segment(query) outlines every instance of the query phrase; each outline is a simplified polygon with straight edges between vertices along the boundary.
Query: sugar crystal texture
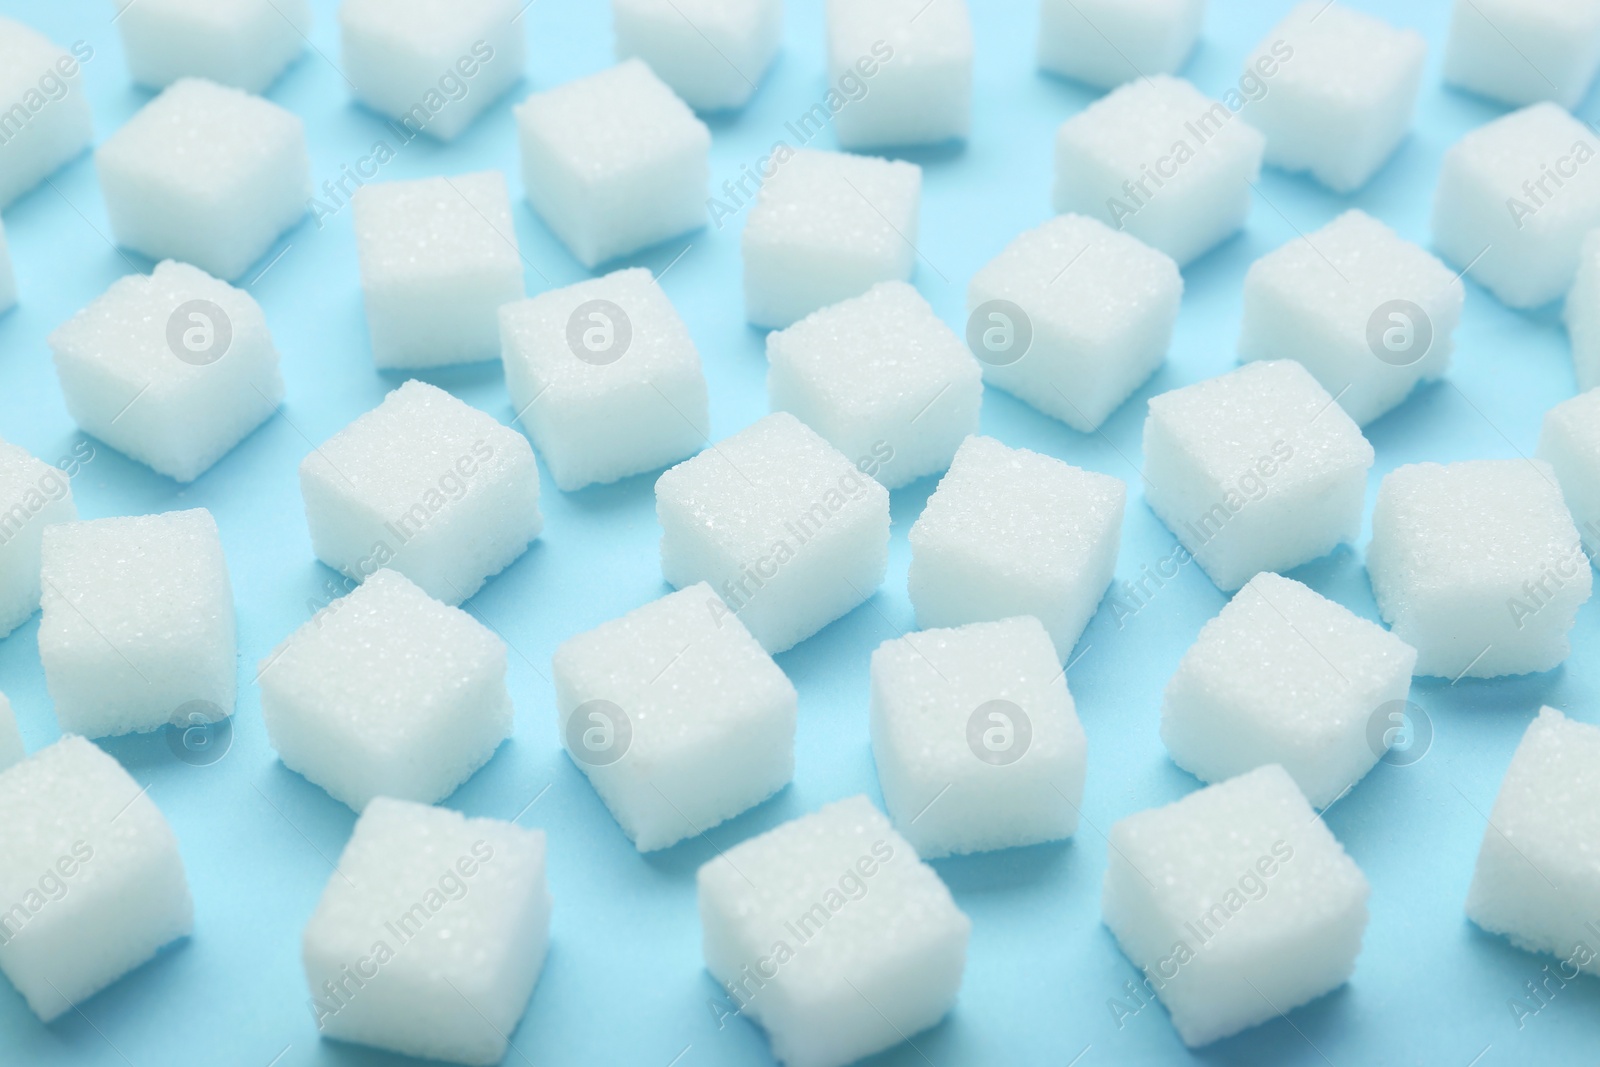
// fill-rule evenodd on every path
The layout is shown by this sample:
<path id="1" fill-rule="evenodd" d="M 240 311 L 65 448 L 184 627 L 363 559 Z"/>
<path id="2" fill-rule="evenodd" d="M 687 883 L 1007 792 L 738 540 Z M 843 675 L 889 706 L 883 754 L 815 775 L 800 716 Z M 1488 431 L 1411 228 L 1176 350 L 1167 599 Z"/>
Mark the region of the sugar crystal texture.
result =
<path id="1" fill-rule="evenodd" d="M 1551 100 L 1569 108 L 1576 107 L 1585 95 L 1600 62 L 1600 8 L 1586 0 L 1454 0 L 1442 75 L 1448 84 L 1516 106 Z"/>
<path id="2" fill-rule="evenodd" d="M 1099 88 L 1109 88 L 1143 77 L 1177 73 L 1193 50 L 1205 11 L 1205 0 L 1041 0 L 1038 57 L 1040 67 Z"/>
<path id="3" fill-rule="evenodd" d="M 17 305 L 17 291 L 15 275 L 5 234 L 3 224 L 0 224 L 0 314 Z"/>
<path id="4" fill-rule="evenodd" d="M 966 138 L 970 123 L 974 43 L 966 0 L 827 0 L 828 77 L 831 90 L 842 98 L 833 122 L 840 145 L 850 149 L 931 144 Z"/>
<path id="5" fill-rule="evenodd" d="M 1585 552 L 1593 563 L 1600 550 L 1600 389 L 1592 389 L 1557 405 L 1545 414 L 1537 455 L 1549 464 L 1560 486 L 1563 499 L 1578 529 Z"/>
<path id="6" fill-rule="evenodd" d="M 25 758 L 25 750 L 12 707 L 4 693 L 0 693 L 0 773 Z"/>
<path id="7" fill-rule="evenodd" d="M 777 52 L 782 34 L 783 0 L 611 0 L 617 59 L 640 58 L 688 105 L 698 111 L 719 111 L 742 107 L 755 92 Z"/>
<path id="8" fill-rule="evenodd" d="M 0 638 L 8 634 L 27 621 L 39 607 L 41 590 L 40 573 L 41 542 L 46 525 L 73 521 L 78 517 L 68 478 L 63 470 L 37 459 L 23 449 L 0 439 Z"/>
<path id="9" fill-rule="evenodd" d="M 1564 315 L 1569 334 L 1575 375 L 1579 391 L 1586 391 L 1600 386 L 1600 227 L 1584 236 L 1572 287 L 1565 300 Z"/>
<path id="10" fill-rule="evenodd" d="M 21 22 L 0 16 L 0 97 L 6 109 L 0 122 L 0 209 L 10 204 L 91 144 L 94 137 L 90 107 L 81 80 L 81 64 L 95 55 L 92 46 L 80 41 L 68 52 Z"/>
<path id="11" fill-rule="evenodd" d="M 304 50 L 313 21 L 307 0 L 118 0 L 117 22 L 130 75 L 138 84 L 159 89 L 182 77 L 194 76 L 261 94 Z"/>

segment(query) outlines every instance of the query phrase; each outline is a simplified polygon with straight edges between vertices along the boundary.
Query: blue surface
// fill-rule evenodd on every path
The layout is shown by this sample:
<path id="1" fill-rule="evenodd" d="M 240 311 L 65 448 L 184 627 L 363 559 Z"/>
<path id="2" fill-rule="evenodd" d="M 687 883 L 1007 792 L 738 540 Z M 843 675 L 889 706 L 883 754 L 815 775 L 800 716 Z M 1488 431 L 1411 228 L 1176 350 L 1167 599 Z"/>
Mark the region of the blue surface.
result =
<path id="1" fill-rule="evenodd" d="M 1169 761 L 1156 734 L 1161 689 L 1189 642 L 1226 599 L 1192 566 L 1121 626 L 1105 605 L 1085 633 L 1069 676 L 1091 747 L 1083 826 L 1073 842 L 936 863 L 974 927 L 963 993 L 948 1020 L 873 1064 L 1115 1064 L 1176 1062 L 1369 1065 L 1557 1062 L 1593 1054 L 1600 984 L 1585 976 L 1518 1027 L 1508 1004 L 1547 962 L 1474 929 L 1461 912 L 1485 818 L 1515 744 L 1541 702 L 1600 720 L 1600 605 L 1583 608 L 1565 668 L 1502 682 L 1420 683 L 1414 691 L 1436 728 L 1431 752 L 1411 767 L 1381 765 L 1326 816 L 1373 886 L 1366 946 L 1348 986 L 1290 1015 L 1194 1054 L 1184 1050 L 1159 1006 L 1116 1023 L 1108 1003 L 1136 973 L 1098 920 L 1107 828 L 1121 816 L 1186 795 L 1198 784 Z M 332 572 L 313 561 L 295 475 L 300 458 L 400 383 L 371 369 L 348 210 L 319 227 L 308 217 L 248 275 L 282 352 L 288 395 L 283 411 L 192 486 L 181 487 L 101 445 L 72 486 L 85 518 L 207 506 L 220 524 L 239 608 L 240 698 L 231 751 L 207 768 L 177 762 L 160 736 L 106 741 L 173 823 L 198 907 L 194 936 L 47 1028 L 0 982 L 0 1065 L 380 1065 L 407 1061 L 318 1039 L 298 962 L 300 932 L 352 827 L 354 814 L 280 765 L 264 739 L 252 666 L 325 599 Z M 772 802 L 661 855 L 639 856 L 558 746 L 547 663 L 560 640 L 663 594 L 650 475 L 564 496 L 545 483 L 546 534 L 469 605 L 510 643 L 516 735 L 447 805 L 548 830 L 555 909 L 552 952 L 506 1063 L 698 1065 L 768 1063 L 765 1037 L 744 1020 L 719 1029 L 710 1007 L 721 991 L 702 969 L 692 874 L 713 852 L 847 794 L 879 795 L 867 737 L 868 655 L 877 644 L 911 628 L 905 534 L 934 485 L 929 479 L 895 493 L 889 578 L 871 601 L 779 660 L 801 693 L 796 780 Z M 1186 270 L 1187 291 L 1169 363 L 1095 436 L 1080 435 L 993 390 L 985 398 L 983 432 L 1134 482 L 1117 574 L 1127 578 L 1171 552 L 1175 541 L 1140 501 L 1135 473 L 1147 397 L 1233 366 L 1243 273 L 1255 258 L 1356 204 L 1426 246 L 1428 205 L 1443 150 L 1504 109 L 1441 87 L 1439 74 L 1448 3 L 1355 3 L 1424 32 L 1432 45 L 1413 136 L 1361 194 L 1342 199 L 1303 179 L 1268 171 L 1246 232 Z M 944 318 L 960 327 L 966 280 L 1011 238 L 1048 217 L 1053 131 L 1094 94 L 1034 71 L 1034 3 L 978 0 L 975 134 L 966 148 L 910 155 L 926 167 L 917 285 Z M 1403 463 L 1531 454 L 1543 411 L 1575 391 L 1566 341 L 1555 308 L 1513 314 L 1470 283 L 1453 371 L 1367 430 L 1378 453 L 1367 506 L 1382 474 Z M 5 213 L 23 303 L 0 321 L 0 435 L 51 461 L 81 445 L 51 370 L 45 335 L 130 268 L 114 249 L 90 160 L 82 157 Z M 713 437 L 725 437 L 765 413 L 763 335 L 742 322 L 738 237 L 741 218 L 628 260 L 667 272 L 662 282 L 697 340 L 710 378 Z M 419 139 L 382 170 L 384 180 L 501 167 L 520 192 L 511 102 L 610 63 L 609 15 L 601 0 L 540 0 L 525 13 L 532 48 L 526 78 L 450 147 Z M 714 185 L 759 157 L 823 91 L 820 0 L 791 0 L 783 55 L 747 110 L 712 122 Z M 321 0 L 309 51 L 267 94 L 306 119 L 316 183 L 367 153 L 383 123 L 356 105 L 328 58 L 339 55 L 332 0 Z M 0 0 L 0 11 L 96 51 L 85 72 L 101 140 L 150 97 L 129 83 L 107 3 Z M 1291 5 L 1217 1 L 1185 74 L 1212 95 L 1232 84 L 1243 55 Z M 37 658 L 36 619 L 0 643 L 0 687 L 12 697 L 30 750 L 59 736 Z M 514 210 L 531 292 L 579 280 L 585 273 L 519 199 Z M 1294 576 L 1368 617 L 1376 616 L 1358 545 L 1296 571 Z M 513 415 L 497 365 L 425 376 L 507 423 Z"/>

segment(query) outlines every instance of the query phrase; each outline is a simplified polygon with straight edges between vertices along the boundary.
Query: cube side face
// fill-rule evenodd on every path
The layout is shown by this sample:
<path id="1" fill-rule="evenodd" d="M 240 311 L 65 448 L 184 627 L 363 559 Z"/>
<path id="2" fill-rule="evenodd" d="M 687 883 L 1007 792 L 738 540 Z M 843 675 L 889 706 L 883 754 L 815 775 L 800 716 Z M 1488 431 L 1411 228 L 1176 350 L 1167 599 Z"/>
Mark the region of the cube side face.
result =
<path id="1" fill-rule="evenodd" d="M 756 91 L 779 48 L 782 25 L 782 0 L 744 0 L 728 7 L 725 18 L 709 24 L 699 17 L 692 24 L 687 16 L 656 0 L 612 0 L 617 58 L 639 57 L 691 107 L 700 112 L 740 109 Z"/>
<path id="2" fill-rule="evenodd" d="M 1575 375 L 1580 393 L 1600 386 L 1600 238 L 1586 237 L 1580 253 L 1579 263 L 1564 308 L 1564 317 L 1569 333 Z"/>
<path id="3" fill-rule="evenodd" d="M 1541 12 L 1535 7 L 1504 2 L 1455 0 L 1444 59 L 1444 79 L 1447 83 L 1518 107 L 1549 100 L 1571 109 L 1582 99 L 1600 61 L 1600 17 L 1578 5 L 1570 5 L 1565 18 L 1558 11 Z"/>
<path id="4" fill-rule="evenodd" d="M 1075 0 L 1043 0 L 1040 9 L 1038 60 L 1040 67 L 1096 87 L 1109 89 L 1143 75 L 1172 74 L 1182 67 L 1192 50 L 1199 31 L 1204 9 L 1203 0 L 1161 0 L 1132 4 Z"/>
<path id="5" fill-rule="evenodd" d="M 7 206 L 93 143 L 92 115 L 81 81 L 81 61 L 94 55 L 78 46 L 70 54 L 20 22 L 0 18 L 0 52 L 7 60 L 0 82 L 9 108 L 0 113 L 0 207 Z M 65 95 L 53 100 L 39 81 L 55 76 L 68 86 Z"/>
<path id="6" fill-rule="evenodd" d="M 1600 442 L 1593 428 L 1600 423 L 1600 393 L 1589 391 L 1561 403 L 1546 413 L 1537 452 L 1539 458 L 1549 463 L 1560 485 L 1564 502 L 1570 511 L 1591 561 L 1600 550 Z"/>
<path id="7" fill-rule="evenodd" d="M 218 12 L 215 18 L 203 18 L 179 4 L 128 5 L 119 12 L 117 22 L 130 75 L 137 83 L 158 90 L 183 77 L 199 77 L 254 93 L 262 93 L 304 49 L 304 34 L 311 30 L 311 13 L 306 0 L 290 0 L 277 11 L 269 2 L 235 6 L 228 12 Z"/>
<path id="8" fill-rule="evenodd" d="M 861 74 L 857 64 L 866 58 L 876 69 L 859 98 L 851 97 L 834 119 L 840 145 L 849 148 L 935 144 L 966 137 L 970 124 L 973 52 L 972 33 L 965 0 L 947 0 L 922 18 L 912 4 L 902 2 L 865 8 L 837 2 L 828 5 L 828 62 L 830 83 L 842 90 Z"/>
<path id="9" fill-rule="evenodd" d="M 39 608 L 41 597 L 40 562 L 44 527 L 53 524 L 75 521 L 78 516 L 66 473 L 37 459 L 16 446 L 0 441 L 0 637 L 4 637 L 27 621 Z"/>

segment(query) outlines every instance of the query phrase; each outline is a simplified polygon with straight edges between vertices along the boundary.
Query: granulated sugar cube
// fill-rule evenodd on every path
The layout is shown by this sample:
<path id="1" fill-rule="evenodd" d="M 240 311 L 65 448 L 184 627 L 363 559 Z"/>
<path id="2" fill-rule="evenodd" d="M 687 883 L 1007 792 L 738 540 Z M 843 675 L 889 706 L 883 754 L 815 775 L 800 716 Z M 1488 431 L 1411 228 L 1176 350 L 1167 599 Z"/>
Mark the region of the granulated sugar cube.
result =
<path id="1" fill-rule="evenodd" d="M 1161 74 L 1128 83 L 1093 103 L 1063 124 L 1057 135 L 1054 203 L 1057 212 L 1082 214 L 1097 218 L 1172 256 L 1182 267 L 1242 228 L 1252 204 L 1252 185 L 1258 177 L 1266 138 L 1242 120 L 1228 104 L 1209 99 L 1189 82 Z"/>
<path id="2" fill-rule="evenodd" d="M 1572 287 L 1564 302 L 1564 318 L 1568 329 L 1575 375 L 1579 391 L 1586 391 L 1600 386 L 1600 229 L 1590 231 L 1584 238 Z"/>
<path id="3" fill-rule="evenodd" d="M 1586 553 L 1592 562 L 1600 549 L 1600 389 L 1592 389 L 1553 407 L 1545 416 L 1538 448 L 1538 457 L 1549 464 L 1560 487 L 1563 499 L 1577 527 Z"/>
<path id="4" fill-rule="evenodd" d="M 1600 166 L 1589 166 L 1596 156 L 1596 142 L 1589 128 L 1556 105 L 1543 102 L 1499 118 L 1471 131 L 1445 153 L 1433 201 L 1432 230 L 1435 245 L 1449 263 L 1463 270 L 1511 308 L 1531 308 L 1566 294 L 1577 271 L 1581 244 L 1587 231 L 1600 225 Z"/>
<path id="5" fill-rule="evenodd" d="M 251 295 L 183 262 L 163 261 L 151 275 L 125 275 L 48 337 L 68 411 L 83 430 L 181 483 L 195 480 L 274 414 L 285 393 L 278 354 L 260 306 Z"/>
<path id="6" fill-rule="evenodd" d="M 504 175 L 495 170 L 470 174 L 361 186 L 352 199 L 363 295 L 375 364 L 381 368 L 412 368 L 492 360 L 499 356 L 498 308 L 524 296 L 522 265 Z"/>
<path id="7" fill-rule="evenodd" d="M 358 812 L 376 795 L 432 804 L 450 795 L 488 761 L 512 729 L 512 704 L 506 684 L 507 649 L 503 641 L 469 614 L 434 600 L 401 574 L 385 568 L 313 617 L 261 662 L 257 674 L 268 739 L 285 764 Z"/>
<path id="8" fill-rule="evenodd" d="M 1402 403 L 1419 382 L 1439 379 L 1448 368 L 1453 349 L 1453 332 L 1460 319 L 1466 290 L 1453 271 L 1419 246 L 1401 238 L 1379 220 L 1353 208 L 1319 230 L 1293 240 L 1254 262 L 1245 278 L 1239 351 L 1243 361 L 1292 358 L 1306 367 L 1358 425 L 1367 424 Z"/>
<path id="9" fill-rule="evenodd" d="M 503 307 L 498 316 L 506 383 L 515 409 L 559 488 L 567 492 L 658 469 L 691 456 L 705 444 L 709 433 L 707 385 L 697 349 L 677 311 L 647 269 L 633 268 L 544 293 Z"/>
<path id="10" fill-rule="evenodd" d="M 1320 557 L 1358 536 L 1364 507 L 1366 476 L 1376 455 L 1356 424 L 1300 363 L 1283 360 L 1249 363 L 1229 373 L 1151 398 L 1143 437 L 1146 502 L 1221 591 L 1234 591 L 1260 571 L 1284 571 Z"/>
<path id="11" fill-rule="evenodd" d="M 766 1030 L 774 1058 L 791 1067 L 839 1067 L 911 1039 L 943 1018 L 955 1002 L 963 974 L 971 925 L 942 881 L 864 796 L 836 802 L 738 845 L 699 869 L 697 880 L 706 970 L 724 986 L 727 999 L 712 1002 L 729 1014 L 747 1014 Z"/>
<path id="12" fill-rule="evenodd" d="M 1325 808 L 1372 768 L 1386 749 L 1372 743 L 1369 726 L 1376 716 L 1388 728 L 1389 712 L 1403 710 L 1418 653 L 1401 639 L 1298 582 L 1265 571 L 1251 579 L 1215 618 L 1206 623 L 1165 689 L 1160 736 L 1176 763 L 1206 782 L 1220 781 L 1268 763 L 1283 765 L 1314 807 Z"/>
<path id="13" fill-rule="evenodd" d="M 586 268 L 643 249 L 703 226 L 707 218 L 710 134 L 706 126 L 643 61 L 630 58 L 609 69 L 533 95 L 516 109 L 528 203 Z"/>
<path id="14" fill-rule="evenodd" d="M 863 294 L 818 311 L 767 338 L 768 393 L 772 408 L 794 414 L 889 489 L 947 469 L 962 440 L 977 431 L 982 397 L 982 375 L 979 364 L 915 289 L 903 282 L 883 282 Z"/>
<path id="15" fill-rule="evenodd" d="M 1583 99 L 1600 63 L 1600 9 L 1585 0 L 1454 0 L 1442 77 L 1448 84 L 1516 106 L 1549 100 L 1573 109 Z"/>
<path id="16" fill-rule="evenodd" d="M 1175 262 L 1169 256 L 1092 218 L 1068 213 L 1020 235 L 973 277 L 968 289 L 968 341 L 982 363 L 985 380 L 1082 432 L 1093 432 L 1163 363 L 1169 347 L 1184 285 Z"/>
<path id="17" fill-rule="evenodd" d="M 663 474 L 656 484 L 657 512 L 662 528 L 662 566 L 665 579 L 680 590 L 705 581 L 769 653 L 783 652 L 861 604 L 879 587 L 886 573 L 890 519 L 888 491 L 815 432 L 787 413 L 774 413 Z"/>
<path id="18" fill-rule="evenodd" d="M 17 290 L 15 276 L 3 225 L 0 225 L 0 315 L 17 304 Z"/>
<path id="19" fill-rule="evenodd" d="M 793 152 L 761 187 L 757 204 L 750 211 L 742 237 L 746 315 L 751 324 L 781 329 L 819 309 L 859 295 L 881 281 L 909 281 L 915 265 L 922 174 L 920 166 L 902 161 L 802 149 Z"/>
<path id="20" fill-rule="evenodd" d="M 827 0 L 828 80 L 845 97 L 832 121 L 840 145 L 847 148 L 936 144 L 966 137 L 970 123 L 973 77 L 974 42 L 966 0 Z"/>
<path id="21" fill-rule="evenodd" d="M 1099 88 L 1109 88 L 1143 77 L 1177 73 L 1192 51 L 1204 16 L 1205 0 L 1041 0 L 1038 57 L 1040 67 Z"/>
<path id="22" fill-rule="evenodd" d="M 1591 595 L 1591 570 L 1552 467 L 1542 460 L 1515 459 L 1413 464 L 1399 467 L 1384 478 L 1377 495 L 1366 563 L 1379 610 L 1396 635 L 1418 648 L 1417 675 L 1485 678 L 1549 670 L 1564 661 L 1571 650 L 1568 637 L 1578 609 Z"/>
<path id="23" fill-rule="evenodd" d="M 547 888 L 545 833 L 496 819 L 466 818 L 458 812 L 380 796 L 363 813 L 302 935 L 302 958 L 317 1026 L 321 1035 L 416 1057 L 486 1067 L 503 1061 L 540 975 L 549 944 L 552 901 Z"/>
<path id="24" fill-rule="evenodd" d="M 13 710 L 4 693 L 0 693 L 0 773 L 24 759 L 25 751 L 23 743 Z"/>
<path id="25" fill-rule="evenodd" d="M 80 77 L 82 63 L 94 57 L 94 48 L 86 42 L 76 42 L 69 52 L 21 22 L 0 16 L 0 100 L 5 101 L 4 123 L 0 123 L 0 207 L 5 207 L 85 149 L 93 142 L 92 114 Z"/>
<path id="26" fill-rule="evenodd" d="M 640 57 L 688 105 L 698 111 L 718 111 L 742 107 L 756 91 L 777 52 L 782 34 L 783 0 L 611 0 L 617 58 Z"/>
<path id="27" fill-rule="evenodd" d="M 928 629 L 1032 615 L 1044 624 L 1062 661 L 1074 647 L 1110 583 L 1117 559 L 1127 486 L 1115 477 L 1083 470 L 1046 455 L 1008 447 L 989 437 L 968 437 L 909 533 L 912 555 L 908 588 L 919 626 Z"/>
<path id="28" fill-rule="evenodd" d="M 0 896 L 10 907 L 0 918 L 0 968 L 37 1016 L 48 1024 L 152 958 L 163 946 L 192 932 L 193 905 L 176 839 L 155 803 L 117 761 L 82 737 L 68 736 L 0 774 Z M 139 997 L 139 1003 L 150 1008 L 155 1002 Z"/>
<path id="29" fill-rule="evenodd" d="M 1131 815 L 1112 826 L 1102 900 L 1103 917 L 1125 955 L 1142 973 L 1140 997 L 1150 992 L 1165 1005 L 1181 1040 L 1190 1047 L 1199 1047 L 1280 1016 L 1342 985 L 1351 976 L 1368 919 L 1368 882 L 1281 766 L 1269 765 L 1196 792 L 1172 804 Z"/>
<path id="30" fill-rule="evenodd" d="M 789 680 L 709 585 L 700 582 L 563 642 L 554 653 L 553 673 L 561 741 L 576 765 L 585 773 L 626 834 L 642 852 L 665 848 L 753 807 L 783 788 L 793 776 L 797 694 Z"/>
<path id="31" fill-rule="evenodd" d="M 263 92 L 303 51 L 313 22 L 307 0 L 229 0 L 200 4 L 192 0 L 120 0 L 116 19 L 130 76 L 139 84 L 159 89 L 182 77 L 195 76 L 255 93 Z"/>
<path id="32" fill-rule="evenodd" d="M 32 456 L 27 451 L 0 438 L 0 638 L 5 636 L 27 621 L 40 606 L 40 548 L 45 526 L 76 520 L 77 515 L 69 480 L 63 471 Z"/>

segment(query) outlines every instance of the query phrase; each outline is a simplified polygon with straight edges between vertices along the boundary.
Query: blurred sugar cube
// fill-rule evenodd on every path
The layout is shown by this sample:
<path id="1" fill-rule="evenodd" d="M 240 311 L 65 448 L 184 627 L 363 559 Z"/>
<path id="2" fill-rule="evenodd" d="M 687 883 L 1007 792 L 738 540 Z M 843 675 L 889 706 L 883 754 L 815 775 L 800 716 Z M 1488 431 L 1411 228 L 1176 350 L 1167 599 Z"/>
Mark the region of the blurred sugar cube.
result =
<path id="1" fill-rule="evenodd" d="M 93 140 L 92 114 L 80 77 L 82 64 L 92 60 L 96 52 L 89 42 L 78 41 L 65 50 L 21 22 L 0 16 L 0 96 L 7 108 L 0 123 L 0 207 L 7 206 L 90 145 Z"/>
<path id="2" fill-rule="evenodd" d="M 25 750 L 12 707 L 4 693 L 0 693 L 0 773 L 25 759 Z"/>
<path id="3" fill-rule="evenodd" d="M 686 103 L 697 111 L 721 111 L 742 107 L 756 91 L 778 50 L 782 34 L 783 0 L 611 0 L 617 59 L 640 58 Z"/>
<path id="4" fill-rule="evenodd" d="M 1573 109 L 1583 99 L 1600 63 L 1600 8 L 1586 0 L 1454 0 L 1442 74 L 1446 83 L 1517 107 L 1549 100 Z"/>
<path id="5" fill-rule="evenodd" d="M 1600 550 L 1600 389 L 1592 389 L 1558 404 L 1545 415 L 1537 455 L 1549 464 L 1560 486 L 1563 499 L 1578 529 L 1585 552 L 1593 563 Z"/>
<path id="6" fill-rule="evenodd" d="M 313 20 L 307 0 L 118 0 L 117 23 L 130 76 L 139 84 L 159 89 L 182 77 L 199 77 L 254 93 L 261 93 L 303 52 Z"/>
<path id="7" fill-rule="evenodd" d="M 1594 229 L 1584 237 L 1572 286 L 1564 302 L 1564 318 L 1568 329 L 1575 375 L 1579 391 L 1586 391 L 1600 386 L 1600 229 Z"/>
<path id="8" fill-rule="evenodd" d="M 1144 77 L 1177 73 L 1193 50 L 1205 11 L 1205 0 L 1041 0 L 1037 62 L 1042 68 L 1099 88 L 1109 88 Z"/>
<path id="9" fill-rule="evenodd" d="M 827 58 L 830 92 L 844 95 L 832 120 L 840 145 L 850 149 L 931 144 L 966 138 L 970 124 L 974 43 L 966 0 L 827 0 Z"/>
<path id="10" fill-rule="evenodd" d="M 32 456 L 27 451 L 0 438 L 0 638 L 5 636 L 27 621 L 39 607 L 41 590 L 40 575 L 41 542 L 46 525 L 75 521 L 78 517 L 68 477 L 63 471 Z"/>

